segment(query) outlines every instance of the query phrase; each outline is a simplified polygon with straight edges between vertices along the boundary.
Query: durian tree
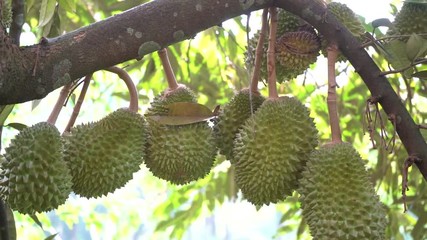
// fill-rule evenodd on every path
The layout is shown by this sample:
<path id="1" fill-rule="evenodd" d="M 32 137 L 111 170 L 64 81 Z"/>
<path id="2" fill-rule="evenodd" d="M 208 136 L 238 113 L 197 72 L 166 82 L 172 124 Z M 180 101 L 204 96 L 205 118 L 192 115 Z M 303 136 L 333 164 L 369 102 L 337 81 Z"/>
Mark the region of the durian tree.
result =
<path id="1" fill-rule="evenodd" d="M 318 0 L 160 0 L 148 1 L 0 0 L 0 138 L 3 131 L 0 160 L 0 239 L 38 238 L 58 235 L 63 239 L 154 237 L 190 238 L 202 220 L 213 221 L 228 204 L 237 207 L 248 202 L 252 212 L 274 209 L 267 237 L 310 239 L 427 239 L 426 181 L 427 177 L 426 109 L 427 2 L 423 0 L 390 1 L 390 10 L 395 19 L 382 18 L 369 22 L 341 3 Z M 135 91 L 125 89 L 116 78 L 102 70 L 128 72 L 132 79 L 127 81 Z M 327 83 L 325 59 L 329 61 L 328 77 L 337 75 L 337 83 Z M 79 124 L 68 123 L 61 138 L 57 129 L 63 129 L 70 117 Z M 132 98 L 129 109 L 117 109 L 127 105 Z M 335 146 L 323 145 L 331 139 Z M 53 111 L 49 118 L 42 113 Z M 219 104 L 221 110 L 211 112 Z"/>

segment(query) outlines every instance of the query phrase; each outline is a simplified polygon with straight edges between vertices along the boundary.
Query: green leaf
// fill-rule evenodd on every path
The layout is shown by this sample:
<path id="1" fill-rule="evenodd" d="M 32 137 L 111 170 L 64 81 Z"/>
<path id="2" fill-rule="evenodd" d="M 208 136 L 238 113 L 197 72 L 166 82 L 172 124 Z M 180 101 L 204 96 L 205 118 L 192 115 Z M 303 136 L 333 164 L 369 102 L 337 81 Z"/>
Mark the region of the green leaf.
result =
<path id="1" fill-rule="evenodd" d="M 371 24 L 373 28 L 384 27 L 382 26 L 390 27 L 392 25 L 391 21 L 387 18 L 381 18 L 373 20 Z"/>
<path id="2" fill-rule="evenodd" d="M 418 78 L 422 80 L 427 80 L 427 71 L 419 71 L 421 72 L 417 72 L 413 74 L 412 75 L 412 76 Z"/>
<path id="3" fill-rule="evenodd" d="M 59 0 L 58 3 L 59 3 L 59 7 L 60 7 L 69 12 L 76 12 L 76 1 L 74 0 Z"/>
<path id="4" fill-rule="evenodd" d="M 38 218 L 35 214 L 31 214 L 29 215 L 38 226 L 44 231 L 42 224 Z"/>
<path id="5" fill-rule="evenodd" d="M 391 65 L 393 68 L 397 70 L 405 68 L 411 65 L 411 61 L 409 61 L 407 56 L 406 49 L 406 43 L 402 41 L 398 40 L 394 40 L 392 41 L 384 44 L 385 51 L 386 50 L 389 54 L 390 55 L 384 54 L 383 55 Z M 412 67 L 402 73 L 405 77 L 410 77 L 413 71 Z"/>
<path id="6" fill-rule="evenodd" d="M 40 104 L 41 100 L 37 99 L 38 100 L 33 100 L 32 102 L 31 111 L 32 111 L 36 108 L 38 108 L 36 107 Z"/>
<path id="7" fill-rule="evenodd" d="M 2 126 L 13 109 L 14 105 L 4 105 L 0 106 L 0 126 Z"/>
<path id="8" fill-rule="evenodd" d="M 427 51 L 427 40 L 420 36 L 416 34 L 412 34 L 408 40 L 406 44 L 406 52 L 408 59 L 412 62 L 421 57 L 425 56 L 425 55 Z"/>
<path id="9" fill-rule="evenodd" d="M 21 131 L 29 126 L 26 125 L 21 123 L 10 123 L 6 125 L 5 126 L 13 128 L 17 130 Z"/>
<path id="10" fill-rule="evenodd" d="M 177 102 L 168 105 L 167 107 L 169 110 L 168 115 L 164 116 L 154 115 L 156 116 L 148 116 L 152 120 L 160 124 L 165 125 L 185 125 L 199 122 L 203 122 L 215 117 L 215 114 L 207 107 L 201 104 L 189 102 Z"/>
<path id="11" fill-rule="evenodd" d="M 56 0 L 42 0 L 40 11 L 39 20 L 39 27 L 42 27 L 49 23 L 52 18 L 54 14 L 56 4 Z"/>
<path id="12" fill-rule="evenodd" d="M 44 239 L 47 240 L 53 240 L 58 234 L 59 233 L 54 233 L 56 234 L 51 235 Z"/>
<path id="13" fill-rule="evenodd" d="M 188 117 L 192 116 L 203 117 L 213 117 L 213 114 L 211 110 L 207 107 L 201 104 L 190 102 L 176 102 L 168 105 L 167 107 L 169 110 L 168 115 L 171 116 L 183 116 Z"/>

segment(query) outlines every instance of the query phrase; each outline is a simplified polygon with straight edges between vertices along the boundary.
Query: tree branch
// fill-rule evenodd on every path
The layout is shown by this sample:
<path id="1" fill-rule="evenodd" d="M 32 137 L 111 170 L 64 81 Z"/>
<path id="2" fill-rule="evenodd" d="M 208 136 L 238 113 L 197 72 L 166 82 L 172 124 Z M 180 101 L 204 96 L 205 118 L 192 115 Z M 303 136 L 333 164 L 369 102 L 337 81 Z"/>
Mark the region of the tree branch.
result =
<path id="1" fill-rule="evenodd" d="M 378 98 L 383 109 L 387 114 L 396 116 L 396 130 L 409 155 L 421 159 L 415 163 L 426 180 L 427 180 L 427 145 L 422 136 L 419 129 L 388 81 L 385 77 L 381 75 L 381 71 L 355 37 L 342 25 L 337 20 L 332 13 L 328 13 L 322 1 L 304 0 L 277 0 L 275 5 L 299 16 L 315 27 L 328 41 L 336 42 L 340 50 L 350 62 L 363 80 L 373 96 Z"/>
<path id="2" fill-rule="evenodd" d="M 218 0 L 214 1 L 210 0 L 156 0 L 131 9 L 125 12 L 57 37 L 32 46 L 21 48 L 19 53 L 14 54 L 14 58 L 7 58 L 3 69 L 0 61 L 0 105 L 23 102 L 44 97 L 50 92 L 74 80 L 85 76 L 93 72 L 133 59 L 140 59 L 145 55 L 177 42 L 194 37 L 198 32 L 219 24 L 226 20 L 254 10 L 270 6 L 273 0 Z M 10 46 L 0 37 L 0 48 Z M 32 69 L 36 69 L 35 74 Z M 13 66 L 9 68 L 5 66 Z"/>

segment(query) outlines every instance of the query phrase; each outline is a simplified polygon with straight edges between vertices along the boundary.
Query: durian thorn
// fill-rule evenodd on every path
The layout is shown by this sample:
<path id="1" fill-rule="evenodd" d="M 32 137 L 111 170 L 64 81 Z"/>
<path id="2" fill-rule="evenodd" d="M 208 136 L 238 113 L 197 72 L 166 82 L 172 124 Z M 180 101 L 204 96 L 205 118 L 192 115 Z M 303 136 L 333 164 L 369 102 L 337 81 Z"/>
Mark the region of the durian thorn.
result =
<path id="1" fill-rule="evenodd" d="M 166 77 L 168 84 L 170 90 L 174 90 L 178 88 L 178 84 L 177 82 L 172 68 L 168 57 L 168 53 L 167 48 L 164 48 L 160 50 L 159 49 L 158 54 L 161 60 L 166 76 Z"/>
<path id="2" fill-rule="evenodd" d="M 260 77 L 260 72 L 263 54 L 264 54 L 263 45 L 264 47 L 264 41 L 266 33 L 267 27 L 267 21 L 268 9 L 264 9 L 262 15 L 262 23 L 261 30 L 259 36 L 258 42 L 256 48 L 256 52 L 254 64 L 254 68 L 251 81 L 250 90 L 251 92 L 256 91 L 258 91 L 258 84 Z"/>
<path id="3" fill-rule="evenodd" d="M 277 80 L 276 73 L 276 69 L 275 62 L 276 64 L 275 51 L 276 36 L 277 26 L 277 12 L 275 7 L 271 7 L 270 9 L 269 7 L 270 17 L 270 26 L 269 41 L 267 53 L 267 61 L 268 79 L 268 83 L 269 97 L 272 98 L 278 98 L 277 88 L 276 86 Z"/>
<path id="4" fill-rule="evenodd" d="M 72 127 L 73 127 L 81 108 L 81 106 L 83 102 L 88 88 L 92 77 L 92 74 L 86 75 L 83 81 L 83 85 L 79 95 L 79 97 L 75 105 L 71 116 L 64 131 L 64 133 L 69 132 Z"/>
<path id="5" fill-rule="evenodd" d="M 67 84 L 61 89 L 60 94 L 50 115 L 47 120 L 47 122 L 53 125 L 55 124 L 59 115 L 60 111 L 61 111 L 65 101 L 66 100 L 71 89 L 71 87 L 73 83 L 71 82 Z"/>
<path id="6" fill-rule="evenodd" d="M 330 122 L 332 142 L 337 143 L 342 142 L 341 137 L 341 132 L 339 124 L 339 119 L 337 109 L 336 79 L 335 70 L 335 65 L 337 57 L 339 52 L 338 47 L 334 44 L 329 44 L 327 49 L 328 55 L 327 54 L 328 64 L 328 93 L 327 100 L 328 110 Z"/>
<path id="7" fill-rule="evenodd" d="M 114 73 L 118 75 L 125 83 L 128 89 L 130 95 L 129 110 L 133 112 L 137 112 L 138 110 L 138 95 L 137 90 L 132 80 L 129 75 L 124 69 L 114 66 L 107 68 L 106 70 Z"/>

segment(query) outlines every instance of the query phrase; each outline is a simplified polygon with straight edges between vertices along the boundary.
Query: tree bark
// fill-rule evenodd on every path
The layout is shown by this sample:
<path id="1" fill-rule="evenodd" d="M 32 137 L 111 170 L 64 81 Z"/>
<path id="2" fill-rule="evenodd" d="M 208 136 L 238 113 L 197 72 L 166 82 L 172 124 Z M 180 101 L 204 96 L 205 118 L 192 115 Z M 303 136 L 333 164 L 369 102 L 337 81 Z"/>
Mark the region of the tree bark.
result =
<path id="1" fill-rule="evenodd" d="M 42 40 L 39 44 L 18 49 L 0 31 L 0 105 L 23 102 L 44 97 L 50 92 L 76 79 L 101 69 L 133 59 L 140 59 L 145 55 L 177 42 L 194 37 L 200 31 L 219 24 L 228 19 L 263 8 L 274 6 L 282 8 L 299 16 L 315 27 L 329 41 L 336 42 L 340 50 L 348 59 L 362 78 L 374 97 L 378 99 L 385 112 L 396 120 L 396 130 L 409 155 L 416 156 L 421 160 L 415 163 L 426 180 L 427 178 L 427 145 L 421 135 L 419 129 L 385 77 L 380 75 L 380 70 L 360 44 L 356 38 L 327 11 L 322 1 L 317 0 L 166 0 L 156 0 L 129 10 L 123 13 L 55 38 Z"/>

